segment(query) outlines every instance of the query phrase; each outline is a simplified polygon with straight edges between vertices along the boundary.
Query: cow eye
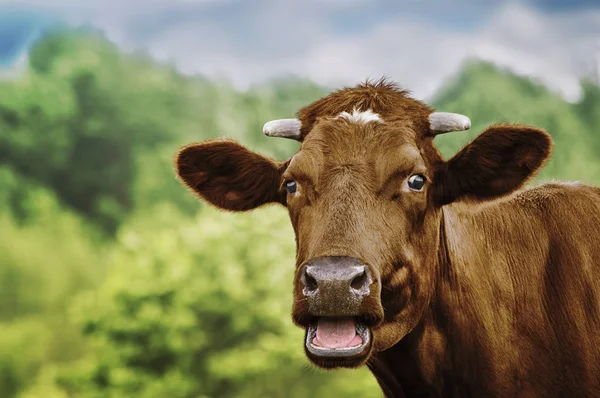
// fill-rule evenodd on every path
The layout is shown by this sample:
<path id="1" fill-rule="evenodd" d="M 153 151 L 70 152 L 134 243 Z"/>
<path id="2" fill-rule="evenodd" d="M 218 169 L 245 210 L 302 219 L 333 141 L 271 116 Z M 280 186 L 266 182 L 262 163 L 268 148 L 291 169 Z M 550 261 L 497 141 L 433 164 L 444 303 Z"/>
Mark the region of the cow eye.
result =
<path id="1" fill-rule="evenodd" d="M 425 184 L 425 177 L 419 174 L 416 174 L 411 176 L 408 180 L 408 185 L 411 190 L 417 191 L 421 191 L 423 188 Z"/>
<path id="2" fill-rule="evenodd" d="M 297 190 L 297 185 L 295 181 L 287 181 L 285 184 L 286 189 L 289 194 L 294 194 Z"/>

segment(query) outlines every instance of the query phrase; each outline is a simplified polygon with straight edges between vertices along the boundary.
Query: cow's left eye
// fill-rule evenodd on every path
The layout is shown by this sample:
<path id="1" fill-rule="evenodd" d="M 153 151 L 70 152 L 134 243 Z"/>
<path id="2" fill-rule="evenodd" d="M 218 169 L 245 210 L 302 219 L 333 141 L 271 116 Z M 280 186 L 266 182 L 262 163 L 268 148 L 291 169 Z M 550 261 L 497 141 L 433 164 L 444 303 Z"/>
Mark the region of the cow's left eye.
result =
<path id="1" fill-rule="evenodd" d="M 286 189 L 289 194 L 294 194 L 297 190 L 297 185 L 295 181 L 287 181 L 285 184 Z"/>
<path id="2" fill-rule="evenodd" d="M 411 176 L 408 180 L 408 185 L 411 190 L 417 191 L 421 191 L 423 188 L 425 184 L 425 177 L 419 174 L 416 174 Z"/>

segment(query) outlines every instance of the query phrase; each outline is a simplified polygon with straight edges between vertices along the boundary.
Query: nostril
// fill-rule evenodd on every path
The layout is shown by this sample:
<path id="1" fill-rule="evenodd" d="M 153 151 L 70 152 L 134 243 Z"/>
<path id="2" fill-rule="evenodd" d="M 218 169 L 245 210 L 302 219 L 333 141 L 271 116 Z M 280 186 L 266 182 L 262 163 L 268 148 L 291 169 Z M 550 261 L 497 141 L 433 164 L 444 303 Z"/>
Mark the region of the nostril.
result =
<path id="1" fill-rule="evenodd" d="M 316 279 L 311 276 L 307 273 L 305 275 L 305 286 L 307 290 L 307 291 L 312 292 L 316 291 L 318 289 L 318 285 Z"/>
<path id="2" fill-rule="evenodd" d="M 351 283 L 351 287 L 356 290 L 358 290 L 363 289 L 367 282 L 367 275 L 364 269 L 361 273 L 354 277 Z"/>

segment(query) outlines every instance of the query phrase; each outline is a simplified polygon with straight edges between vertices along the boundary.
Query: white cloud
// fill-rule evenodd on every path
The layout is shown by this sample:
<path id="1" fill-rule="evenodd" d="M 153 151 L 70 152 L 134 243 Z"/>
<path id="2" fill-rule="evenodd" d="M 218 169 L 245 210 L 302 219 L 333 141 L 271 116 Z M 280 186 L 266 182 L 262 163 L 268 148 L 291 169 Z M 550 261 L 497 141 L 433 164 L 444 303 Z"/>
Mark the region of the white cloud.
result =
<path id="1" fill-rule="evenodd" d="M 480 58 L 508 67 L 517 73 L 534 77 L 549 87 L 560 92 L 568 100 L 576 100 L 581 94 L 579 79 L 593 59 L 595 51 L 600 49 L 595 44 L 600 35 L 600 11 L 567 13 L 545 15 L 517 4 L 510 4 L 502 9 L 481 32 L 480 36 L 472 43 L 472 54 Z"/>
<path id="2" fill-rule="evenodd" d="M 328 85 L 353 84 L 368 77 L 389 76 L 422 98 L 431 95 L 447 77 L 454 73 L 467 57 L 476 57 L 495 62 L 520 74 L 534 77 L 570 100 L 578 98 L 580 91 L 579 81 L 584 65 L 592 59 L 590 52 L 596 38 L 600 37 L 600 12 L 557 13 L 551 16 L 527 7 L 513 3 L 504 5 L 474 32 L 462 33 L 438 27 L 434 22 L 415 21 L 408 17 L 400 17 L 387 21 L 360 35 L 339 34 L 329 29 L 325 19 L 311 16 L 319 15 L 312 9 L 274 8 L 256 16 L 253 26 L 263 28 L 248 32 L 247 38 L 233 36 L 219 24 L 181 25 L 148 45 L 151 51 L 163 59 L 170 58 L 186 73 L 218 74 L 229 77 L 239 88 L 246 88 L 248 84 L 284 74 L 294 74 L 307 77 L 319 83 Z M 232 44 L 237 40 L 242 40 L 249 46 L 243 54 L 233 51 Z M 260 36 L 265 40 L 252 40 Z"/>
<path id="3" fill-rule="evenodd" d="M 156 58 L 173 62 L 185 73 L 197 73 L 227 77 L 241 88 L 276 76 L 294 74 L 330 86 L 356 83 L 368 77 L 389 76 L 421 98 L 431 95 L 447 77 L 454 73 L 467 57 L 478 57 L 509 68 L 517 73 L 534 77 L 572 101 L 580 94 L 579 78 L 592 59 L 591 50 L 600 50 L 596 41 L 600 36 L 600 9 L 549 14 L 517 3 L 506 3 L 500 6 L 473 30 L 453 29 L 432 19 L 417 18 L 411 14 L 378 15 L 381 22 L 358 30 L 338 28 L 341 19 L 349 29 L 356 23 L 345 14 L 348 9 L 373 10 L 376 0 L 354 0 L 343 3 L 339 0 L 307 0 L 300 2 L 284 2 L 272 0 L 258 0 L 249 7 L 249 3 L 232 0 L 173 0 L 121 1 L 111 0 L 82 2 L 78 0 L 21 0 L 19 4 L 31 3 L 35 5 L 64 11 L 64 16 L 75 22 L 87 21 L 106 30 L 109 37 L 128 49 L 138 46 L 146 47 Z M 153 27 L 150 34 L 138 35 L 140 23 Z M 177 18 L 169 23 L 161 22 L 160 18 L 169 12 Z M 420 1 L 406 0 L 414 5 Z"/>

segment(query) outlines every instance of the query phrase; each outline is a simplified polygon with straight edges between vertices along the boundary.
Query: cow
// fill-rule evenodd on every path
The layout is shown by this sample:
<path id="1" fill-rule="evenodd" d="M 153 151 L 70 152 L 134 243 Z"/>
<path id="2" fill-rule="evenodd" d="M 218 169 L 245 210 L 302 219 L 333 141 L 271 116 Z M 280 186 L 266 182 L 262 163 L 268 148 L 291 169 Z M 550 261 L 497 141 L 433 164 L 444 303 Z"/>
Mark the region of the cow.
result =
<path id="1" fill-rule="evenodd" d="M 295 118 L 270 121 L 263 126 L 265 135 L 297 140 L 302 144 L 296 155 L 282 162 L 261 155 L 229 139 L 215 139 L 183 146 L 174 159 L 178 178 L 201 199 L 223 210 L 247 211 L 272 202 L 287 207 L 296 238 L 296 267 L 294 276 L 292 322 L 305 330 L 304 351 L 310 362 L 321 369 L 369 367 L 386 397 L 600 397 L 600 189 L 586 183 L 549 181 L 535 186 L 526 186 L 550 158 L 555 143 L 544 129 L 520 124 L 500 123 L 491 125 L 446 161 L 433 142 L 438 134 L 470 129 L 470 119 L 462 114 L 435 111 L 387 78 L 338 89 L 298 111 Z"/>

